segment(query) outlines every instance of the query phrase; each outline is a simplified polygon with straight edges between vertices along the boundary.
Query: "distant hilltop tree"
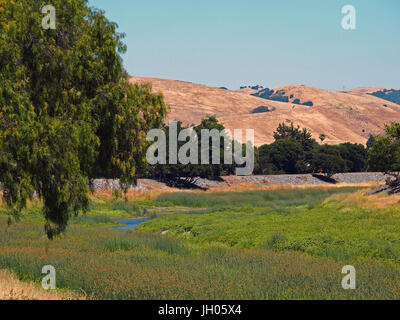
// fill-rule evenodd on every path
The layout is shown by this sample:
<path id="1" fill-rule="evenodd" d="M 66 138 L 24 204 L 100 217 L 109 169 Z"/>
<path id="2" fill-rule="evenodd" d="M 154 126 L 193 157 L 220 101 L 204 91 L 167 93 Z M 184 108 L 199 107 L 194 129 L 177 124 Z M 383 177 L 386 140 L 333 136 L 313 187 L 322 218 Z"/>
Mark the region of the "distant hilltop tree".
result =
<path id="1" fill-rule="evenodd" d="M 258 107 L 254 109 L 253 109 L 251 113 L 254 114 L 262 113 L 271 112 L 277 109 L 274 107 L 271 108 L 267 106 L 260 106 Z"/>
<path id="2" fill-rule="evenodd" d="M 283 102 L 289 102 L 289 99 L 287 95 L 286 97 L 286 93 L 284 90 L 280 90 L 275 92 L 273 89 L 265 88 L 253 94 L 252 95 L 257 97 L 266 99 L 271 100 Z"/>
<path id="3" fill-rule="evenodd" d="M 70 217 L 88 209 L 89 199 L 89 181 L 100 175 L 110 178 L 120 178 L 124 187 L 134 183 L 138 172 L 145 166 L 146 131 L 161 125 L 167 109 L 161 94 L 152 94 L 150 85 L 131 85 L 123 69 L 120 54 L 127 50 L 122 41 L 123 35 L 116 32 L 117 25 L 106 18 L 103 12 L 88 6 L 87 0 L 52 0 L 56 15 L 55 29 L 44 29 L 42 25 L 43 14 L 40 9 L 49 2 L 37 0 L 0 1 L 0 181 L 3 191 L 3 197 L 13 216 L 17 217 L 35 191 L 43 201 L 43 214 L 46 220 L 45 230 L 50 240 L 65 230 Z"/>
<path id="4" fill-rule="evenodd" d="M 241 86 L 240 89 L 244 89 L 248 88 L 254 90 L 259 90 L 263 89 L 263 86 L 257 85 L 253 86 Z"/>
<path id="5" fill-rule="evenodd" d="M 400 105 L 400 90 L 390 89 L 391 90 L 385 89 L 384 90 L 378 91 L 369 94 L 376 97 L 392 102 Z M 384 105 L 384 106 L 388 107 L 385 105 Z"/>

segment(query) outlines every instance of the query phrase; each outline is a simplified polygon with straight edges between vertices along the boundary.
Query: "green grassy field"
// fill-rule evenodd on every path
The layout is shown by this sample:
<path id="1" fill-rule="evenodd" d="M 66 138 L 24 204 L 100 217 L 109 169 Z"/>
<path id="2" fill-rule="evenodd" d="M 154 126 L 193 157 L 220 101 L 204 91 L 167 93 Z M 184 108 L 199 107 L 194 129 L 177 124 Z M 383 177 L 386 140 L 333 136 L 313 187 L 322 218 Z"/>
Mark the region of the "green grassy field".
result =
<path id="1" fill-rule="evenodd" d="M 20 222 L 7 226 L 6 209 L 2 207 L 0 217 L 0 269 L 11 269 L 23 280 L 41 282 L 41 267 L 51 263 L 57 270 L 57 287 L 75 291 L 92 299 L 400 299 L 400 198 L 384 196 L 364 196 L 365 190 L 354 188 L 340 188 L 320 189 L 305 189 L 211 193 L 168 193 L 150 201 L 126 202 L 122 200 L 98 199 L 91 204 L 91 209 L 87 215 L 72 219 L 70 226 L 65 234 L 51 242 L 45 238 L 39 204 L 32 204 L 24 213 Z M 133 232 L 122 232 L 112 229 L 116 224 L 111 218 L 152 217 Z M 341 268 L 346 265 L 353 265 L 357 272 L 357 290 L 343 290 Z M 167 236 L 160 233 L 168 230 Z"/>

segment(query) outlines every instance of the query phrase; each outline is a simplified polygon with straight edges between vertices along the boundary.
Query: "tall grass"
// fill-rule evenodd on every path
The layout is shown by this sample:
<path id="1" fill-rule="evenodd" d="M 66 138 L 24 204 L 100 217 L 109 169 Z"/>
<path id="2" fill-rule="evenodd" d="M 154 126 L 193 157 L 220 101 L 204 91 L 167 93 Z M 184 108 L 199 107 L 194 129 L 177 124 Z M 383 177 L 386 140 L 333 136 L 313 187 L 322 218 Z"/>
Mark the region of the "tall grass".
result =
<path id="1" fill-rule="evenodd" d="M 137 230 L 156 232 L 167 230 L 172 234 L 195 243 L 202 244 L 211 242 L 237 248 L 267 248 L 280 251 L 300 251 L 313 255 L 324 256 L 339 260 L 363 259 L 367 261 L 382 261 L 400 266 L 400 211 L 399 198 L 394 196 L 390 197 L 365 196 L 362 191 L 354 193 L 345 193 L 340 189 L 322 190 L 320 194 L 316 194 L 317 190 L 296 190 L 292 192 L 255 193 L 208 195 L 201 202 L 213 206 L 221 203 L 230 197 L 234 199 L 240 198 L 243 203 L 254 201 L 255 206 L 220 208 L 216 206 L 202 212 L 202 214 L 190 215 L 180 213 L 149 221 L 139 226 Z M 169 194 L 168 200 L 180 203 L 187 200 L 186 196 L 178 195 L 173 200 Z M 187 202 L 192 204 L 200 200 L 194 199 Z"/>
<path id="2" fill-rule="evenodd" d="M 354 260 L 357 273 L 357 290 L 344 291 L 341 286 L 341 269 L 348 261 L 335 261 L 325 257 L 313 258 L 301 253 L 287 252 L 278 252 L 267 250 L 239 250 L 220 247 L 194 247 L 182 241 L 161 236 L 134 232 L 120 234 L 100 228 L 90 228 L 73 226 L 65 236 L 52 242 L 46 251 L 46 241 L 41 227 L 24 223 L 7 228 L 3 222 L 0 226 L 0 268 L 12 269 L 21 279 L 38 281 L 42 279 L 41 266 L 51 264 L 57 269 L 57 288 L 66 288 L 83 294 L 92 299 L 368 299 L 400 299 L 400 273 L 397 268 L 373 263 L 358 263 Z"/>
<path id="3" fill-rule="evenodd" d="M 32 212 L 24 214 L 22 222 L 7 227 L 6 219 L 0 215 L 0 269 L 11 269 L 23 280 L 42 281 L 42 266 L 50 264 L 56 267 L 57 287 L 72 290 L 93 299 L 400 299 L 400 273 L 400 216 L 399 199 L 368 197 L 352 188 L 333 188 L 331 189 L 252 191 L 229 193 L 183 193 L 162 195 L 155 201 L 159 207 L 169 206 L 171 214 L 147 221 L 138 227 L 135 232 L 117 232 L 111 228 L 110 218 L 130 217 L 146 210 L 142 201 L 137 203 L 97 199 L 86 216 L 74 218 L 66 233 L 50 242 L 45 238 L 39 207 L 32 207 Z M 355 265 L 357 273 L 357 290 L 344 291 L 341 286 L 342 266 Z M 189 210 L 175 210 L 172 206 L 182 206 L 194 208 Z M 167 236 L 160 235 L 164 230 L 170 230 Z"/>
<path id="4" fill-rule="evenodd" d="M 186 192 L 174 193 L 168 193 L 158 196 L 154 201 L 170 203 L 177 206 L 196 207 L 200 208 L 207 207 L 241 207 L 245 206 L 262 207 L 269 203 L 273 203 L 279 206 L 291 206 L 306 205 L 310 208 L 319 203 L 331 195 L 345 193 L 350 193 L 360 189 L 355 187 L 345 187 L 341 188 L 299 189 L 275 190 L 259 190 L 240 192 L 195 193 Z"/>

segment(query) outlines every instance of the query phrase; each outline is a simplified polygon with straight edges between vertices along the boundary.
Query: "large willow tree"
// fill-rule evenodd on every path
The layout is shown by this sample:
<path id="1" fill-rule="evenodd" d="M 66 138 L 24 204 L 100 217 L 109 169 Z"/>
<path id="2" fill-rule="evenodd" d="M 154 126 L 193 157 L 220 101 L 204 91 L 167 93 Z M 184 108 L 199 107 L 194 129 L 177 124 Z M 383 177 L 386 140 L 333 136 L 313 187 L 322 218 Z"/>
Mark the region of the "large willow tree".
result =
<path id="1" fill-rule="evenodd" d="M 48 237 L 52 238 L 65 230 L 70 216 L 86 210 L 89 202 L 88 193 L 91 179 L 99 175 L 119 179 L 126 185 L 134 184 L 137 172 L 145 165 L 146 132 L 150 129 L 161 125 L 167 109 L 161 95 L 153 94 L 149 85 L 131 85 L 123 69 L 121 55 L 126 49 L 122 41 L 123 35 L 116 32 L 117 26 L 105 17 L 104 12 L 88 7 L 86 0 L 0 0 L 0 181 L 4 199 L 13 214 L 18 215 L 35 192 L 43 201 L 43 213 L 46 220 L 45 229 Z M 46 15 L 42 13 L 42 8 L 50 3 L 56 10 L 56 29 L 46 29 L 42 28 L 42 20 Z"/>

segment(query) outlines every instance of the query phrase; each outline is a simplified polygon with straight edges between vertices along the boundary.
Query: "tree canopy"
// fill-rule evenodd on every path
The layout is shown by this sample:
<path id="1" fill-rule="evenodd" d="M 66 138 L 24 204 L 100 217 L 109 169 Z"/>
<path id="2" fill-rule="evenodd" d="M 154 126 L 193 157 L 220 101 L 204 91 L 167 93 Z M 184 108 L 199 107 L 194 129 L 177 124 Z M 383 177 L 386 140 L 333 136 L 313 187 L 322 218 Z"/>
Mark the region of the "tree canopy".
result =
<path id="1" fill-rule="evenodd" d="M 65 230 L 69 217 L 87 209 L 88 203 L 88 182 L 98 175 L 119 178 L 125 186 L 135 182 L 136 174 L 145 165 L 146 131 L 161 124 L 167 109 L 161 94 L 152 94 L 150 85 L 131 85 L 123 69 L 120 54 L 127 50 L 122 41 L 123 35 L 116 32 L 117 25 L 106 18 L 103 11 L 88 7 L 87 0 L 53 0 L 52 4 L 56 10 L 56 28 L 45 30 L 42 26 L 42 8 L 48 1 L 32 0 L 0 0 L 0 180 L 3 190 L 3 197 L 14 215 L 18 214 L 35 191 L 43 200 L 44 205 L 43 212 L 47 222 L 45 228 L 48 237 L 52 238 Z"/>
<path id="2" fill-rule="evenodd" d="M 170 161 L 170 147 L 168 142 L 166 145 L 166 164 L 156 164 L 148 167 L 147 176 L 166 182 L 171 186 L 178 187 L 182 185 L 186 187 L 190 186 L 194 186 L 194 182 L 199 178 L 217 179 L 224 175 L 234 174 L 235 169 L 233 156 L 231 163 L 226 165 L 224 157 L 225 145 L 224 136 L 224 126 L 219 122 L 215 116 L 210 116 L 203 119 L 200 124 L 192 128 L 197 137 L 196 143 L 197 145 L 197 156 L 198 164 L 194 164 L 190 163 L 186 164 L 179 163 L 173 164 Z M 202 140 L 203 130 L 210 131 L 216 129 L 220 134 L 219 149 L 214 151 L 216 151 L 216 155 L 219 159 L 218 163 L 213 163 L 213 141 L 210 137 L 207 142 L 209 146 L 208 149 L 208 155 L 205 156 L 206 164 L 201 164 L 202 154 L 202 149 L 199 145 Z M 181 122 L 177 122 L 176 126 L 178 137 L 182 130 L 189 129 L 181 124 Z M 170 138 L 170 127 L 165 124 L 164 129 L 167 142 Z M 186 141 L 178 141 L 177 148 L 179 149 L 188 142 Z M 233 143 L 230 138 L 228 138 L 231 143 Z"/>
<path id="3" fill-rule="evenodd" d="M 294 140 L 301 144 L 305 152 L 311 151 L 316 144 L 316 140 L 312 138 L 312 134 L 305 128 L 301 129 L 300 126 L 295 127 L 292 122 L 289 126 L 284 123 L 279 123 L 278 127 L 274 133 L 274 140 L 285 139 L 289 139 Z"/>
<path id="4" fill-rule="evenodd" d="M 300 143 L 292 139 L 285 138 L 287 139 L 278 139 L 273 143 L 269 145 L 265 145 L 261 146 L 258 150 L 259 156 L 259 163 L 260 167 L 264 169 L 263 173 L 267 174 L 276 173 L 282 173 L 293 174 L 298 172 L 298 166 L 299 162 L 303 159 L 304 152 Z"/>
<path id="5" fill-rule="evenodd" d="M 322 170 L 328 177 L 332 177 L 335 173 L 344 172 L 346 167 L 346 161 L 341 157 L 339 149 L 335 146 L 327 145 L 321 145 L 316 148 L 313 152 L 312 157 L 312 166 L 314 169 L 314 171 Z"/>
<path id="6" fill-rule="evenodd" d="M 400 171 L 400 123 L 393 123 L 390 125 L 385 125 L 385 135 L 375 137 L 376 141 L 370 149 L 369 152 L 368 162 L 370 170 L 377 171 L 387 172 L 396 171 Z"/>
<path id="7" fill-rule="evenodd" d="M 289 126 L 284 123 L 280 123 L 277 129 L 274 133 L 275 142 L 271 144 L 260 146 L 257 151 L 258 161 L 257 173 L 271 174 L 282 173 L 293 174 L 317 172 L 324 173 L 330 177 L 336 173 L 343 172 L 362 172 L 367 170 L 367 163 L 368 153 L 366 148 L 362 144 L 344 143 L 337 145 L 319 145 L 306 128 L 295 127 L 292 122 Z M 321 144 L 326 138 L 326 134 L 320 134 Z"/>

